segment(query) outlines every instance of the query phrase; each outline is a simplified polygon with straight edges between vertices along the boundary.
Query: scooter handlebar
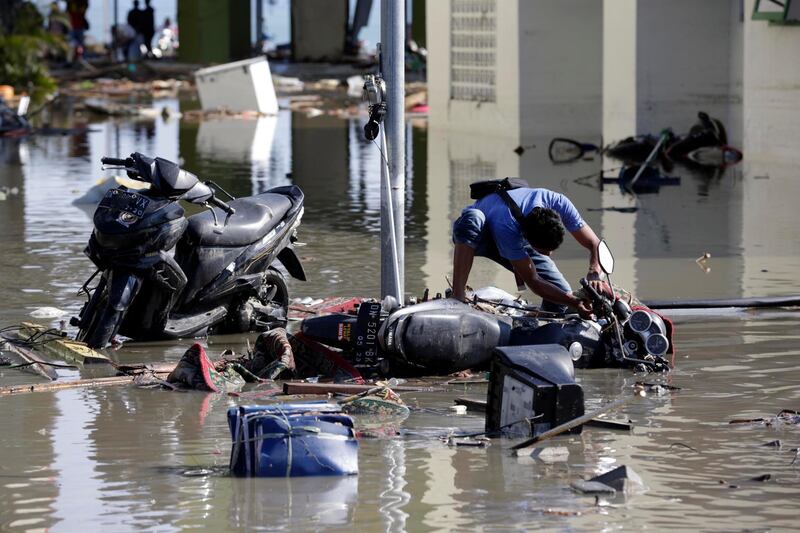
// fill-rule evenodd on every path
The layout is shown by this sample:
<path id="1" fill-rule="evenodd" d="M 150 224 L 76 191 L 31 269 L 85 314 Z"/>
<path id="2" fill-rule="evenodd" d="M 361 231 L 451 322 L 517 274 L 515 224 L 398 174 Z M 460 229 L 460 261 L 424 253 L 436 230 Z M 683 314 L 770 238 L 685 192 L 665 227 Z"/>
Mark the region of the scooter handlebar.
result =
<path id="1" fill-rule="evenodd" d="M 218 207 L 224 211 L 229 215 L 235 214 L 235 209 L 233 208 L 225 202 L 219 199 L 215 196 L 212 196 L 208 201 L 208 203 L 214 206 Z"/>

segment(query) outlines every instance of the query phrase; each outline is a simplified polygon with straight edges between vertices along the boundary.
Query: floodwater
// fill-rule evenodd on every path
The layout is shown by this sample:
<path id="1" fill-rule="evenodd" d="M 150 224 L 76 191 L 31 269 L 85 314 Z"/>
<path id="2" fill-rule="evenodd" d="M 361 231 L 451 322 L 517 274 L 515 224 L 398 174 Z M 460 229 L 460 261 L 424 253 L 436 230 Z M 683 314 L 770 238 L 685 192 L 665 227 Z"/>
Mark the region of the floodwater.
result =
<path id="1" fill-rule="evenodd" d="M 414 412 L 397 426 L 401 437 L 361 440 L 358 477 L 314 479 L 235 479 L 225 474 L 230 446 L 225 410 L 248 399 L 117 387 L 19 395 L 0 399 L 0 530 L 7 531 L 254 530 L 422 531 L 427 530 L 553 530 L 686 529 L 711 531 L 795 529 L 800 485 L 799 426 L 729 425 L 731 419 L 773 416 L 782 409 L 800 409 L 800 334 L 795 310 L 676 316 L 678 353 L 675 370 L 661 379 L 681 390 L 637 399 L 617 413 L 636 427 L 630 432 L 590 429 L 552 442 L 569 450 L 568 460 L 549 464 L 510 456 L 508 441 L 494 440 L 487 449 L 449 448 L 438 438 L 444 433 L 481 431 L 482 415 L 451 416 L 446 409 L 457 396 L 484 398 L 485 384 L 450 386 L 438 392 L 404 394 Z M 379 156 L 377 147 L 361 139 L 364 118 L 344 119 L 283 111 L 276 118 L 191 123 L 173 120 L 120 121 L 92 118 L 87 135 L 2 141 L 0 184 L 21 190 L 0 203 L 0 326 L 18 324 L 37 308 L 50 305 L 74 315 L 83 301 L 75 293 L 93 269 L 81 252 L 91 231 L 92 206 L 73 204 L 102 177 L 99 157 L 136 151 L 182 161 L 185 167 L 241 196 L 292 182 L 306 192 L 306 210 L 299 236 L 308 245 L 300 250 L 310 281 L 289 283 L 292 296 L 379 295 Z M 745 162 L 714 176 L 676 167 L 682 185 L 634 198 L 578 178 L 618 164 L 601 158 L 554 167 L 543 154 L 557 127 L 550 127 L 521 158 L 510 140 L 502 158 L 529 180 L 568 193 L 596 231 L 607 238 L 617 258 L 616 281 L 646 298 L 705 298 L 795 294 L 798 268 L 795 209 L 788 207 L 796 196 L 796 161 L 768 157 Z M 443 291 L 451 269 L 447 224 L 467 201 L 466 184 L 496 168 L 479 157 L 458 158 L 446 147 L 462 138 L 412 120 L 408 127 L 406 203 L 406 294 Z M 600 500 L 571 491 L 569 482 L 609 470 L 625 464 L 641 475 L 649 490 L 637 495 Z M 589 410 L 630 391 L 639 377 L 626 370 L 579 370 Z M 110 354 L 120 362 L 177 360 L 192 341 L 128 344 Z M 513 288 L 511 277 L 486 262 L 477 263 L 470 283 Z M 571 281 L 585 272 L 585 253 L 568 242 L 558 261 Z M 206 338 L 212 356 L 227 348 L 244 350 L 248 337 Z M 35 376 L 0 368 L 0 385 L 33 382 Z M 54 124 L 73 124 L 90 118 L 72 113 L 67 106 L 51 116 Z M 102 374 L 102 370 L 61 371 L 65 378 Z M 734 144 L 742 141 L 741 125 L 728 126 Z M 636 213 L 592 209 L 634 206 Z M 706 251 L 712 255 L 703 266 L 694 261 Z M 155 105 L 177 107 L 177 100 L 162 100 Z M 779 438 L 782 448 L 763 446 Z"/>

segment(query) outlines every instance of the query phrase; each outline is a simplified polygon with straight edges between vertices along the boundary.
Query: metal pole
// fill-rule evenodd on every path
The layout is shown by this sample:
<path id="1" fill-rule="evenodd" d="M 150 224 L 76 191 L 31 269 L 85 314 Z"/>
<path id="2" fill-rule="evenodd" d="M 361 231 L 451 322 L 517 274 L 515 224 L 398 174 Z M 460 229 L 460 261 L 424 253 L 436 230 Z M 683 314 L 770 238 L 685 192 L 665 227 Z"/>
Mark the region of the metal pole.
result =
<path id="1" fill-rule="evenodd" d="M 263 13 L 263 0 L 255 0 L 256 22 L 256 35 L 255 42 L 263 47 L 262 39 L 263 33 L 264 20 Z M 259 49 L 259 53 L 261 53 L 262 49 Z"/>
<path id="2" fill-rule="evenodd" d="M 381 292 L 382 297 L 390 294 L 398 298 L 399 303 L 403 303 L 404 279 L 405 151 L 404 89 L 405 91 L 404 62 L 405 32 L 405 0 L 381 0 L 381 33 L 382 75 L 387 87 L 387 110 L 384 125 L 388 144 L 387 153 L 391 190 L 384 196 L 382 186 L 381 205 Z M 392 260 L 392 240 L 389 235 L 393 228 L 388 219 L 393 213 L 394 239 L 396 246 L 396 262 Z M 388 208 L 391 201 L 391 212 Z"/>
<path id="3" fill-rule="evenodd" d="M 401 270 L 398 263 L 398 244 L 395 238 L 396 232 L 393 208 L 393 202 L 386 202 L 387 213 L 385 213 L 385 218 L 389 226 L 387 233 L 389 238 L 389 249 L 390 255 L 388 261 L 390 268 L 388 269 L 393 276 L 391 281 L 393 288 L 398 288 L 402 286 L 400 275 Z M 391 193 L 390 173 L 387 159 L 382 159 L 381 176 L 381 193 L 382 197 L 390 197 Z M 383 293 L 382 297 L 387 294 L 391 294 L 396 298 L 399 303 L 403 303 L 401 290 L 395 290 L 395 292 L 389 293 Z M 388 152 L 385 128 L 383 129 L 381 137 L 384 153 Z M 386 260 L 381 263 L 386 265 Z M 382 223 L 384 217 L 382 212 Z"/>

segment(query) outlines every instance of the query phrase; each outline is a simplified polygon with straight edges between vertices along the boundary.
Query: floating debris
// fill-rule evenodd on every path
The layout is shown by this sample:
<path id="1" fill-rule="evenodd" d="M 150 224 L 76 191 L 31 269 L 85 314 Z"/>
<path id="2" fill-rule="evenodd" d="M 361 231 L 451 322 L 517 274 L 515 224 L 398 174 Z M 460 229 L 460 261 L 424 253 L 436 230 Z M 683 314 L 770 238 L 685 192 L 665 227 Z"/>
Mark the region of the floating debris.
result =
<path id="1" fill-rule="evenodd" d="M 338 401 L 342 407 L 342 411 L 348 414 L 355 415 L 367 415 L 383 417 L 407 417 L 410 413 L 409 409 L 398 395 L 389 388 L 385 386 L 379 386 Z"/>
<path id="2" fill-rule="evenodd" d="M 36 309 L 30 312 L 29 315 L 34 318 L 49 319 L 58 318 L 66 315 L 69 313 L 54 307 L 49 307 L 45 306 Z"/>
<path id="3" fill-rule="evenodd" d="M 566 447 L 560 446 L 555 447 L 534 448 L 529 455 L 529 456 L 541 462 L 550 464 L 558 462 L 566 462 L 569 457 L 569 451 Z"/>
<path id="4" fill-rule="evenodd" d="M 577 480 L 570 483 L 570 486 L 574 489 L 582 493 L 589 494 L 616 494 L 616 490 L 613 488 L 603 483 L 581 480 Z"/>
<path id="5" fill-rule="evenodd" d="M 586 493 L 621 493 L 628 495 L 644 492 L 647 488 L 639 475 L 633 471 L 630 467 L 623 465 L 608 472 L 585 481 L 581 480 L 571 483 L 571 486 L 578 491 Z"/>
<path id="6" fill-rule="evenodd" d="M 481 436 L 471 437 L 465 437 L 451 436 L 447 438 L 447 445 L 451 447 L 474 447 L 483 448 L 488 447 L 491 443 L 489 439 Z"/>
<path id="7" fill-rule="evenodd" d="M 167 383 L 186 389 L 216 392 L 235 392 L 241 390 L 245 383 L 244 379 L 232 368 L 228 366 L 220 371 L 216 369 L 214 365 L 208 357 L 202 345 L 195 342 L 185 353 L 174 369 L 167 377 Z"/>
<path id="8" fill-rule="evenodd" d="M 729 424 L 761 424 L 766 426 L 793 425 L 800 424 L 800 411 L 785 409 L 778 413 L 775 417 L 763 418 L 765 417 L 748 419 L 734 419 L 729 421 Z"/>
<path id="9" fill-rule="evenodd" d="M 239 476 L 278 477 L 347 475 L 358 474 L 358 442 L 355 436 L 352 418 L 340 413 L 340 407 L 323 402 L 310 402 L 303 404 L 280 404 L 265 406 L 247 406 L 233 407 L 228 410 L 228 421 L 233 442 L 230 463 L 231 474 Z"/>
<path id="10" fill-rule="evenodd" d="M 19 187 L 8 187 L 4 186 L 0 188 L 0 201 L 4 201 L 10 196 L 19 194 Z"/>

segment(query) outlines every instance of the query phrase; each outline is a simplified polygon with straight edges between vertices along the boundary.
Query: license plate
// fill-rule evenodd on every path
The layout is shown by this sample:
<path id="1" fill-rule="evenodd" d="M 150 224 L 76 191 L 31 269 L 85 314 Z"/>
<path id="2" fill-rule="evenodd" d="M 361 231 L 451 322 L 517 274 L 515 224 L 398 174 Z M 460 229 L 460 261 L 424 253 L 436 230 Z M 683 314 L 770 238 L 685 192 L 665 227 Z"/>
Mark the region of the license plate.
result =
<path id="1" fill-rule="evenodd" d="M 98 206 L 116 209 L 129 213 L 138 217 L 143 217 L 146 209 L 151 201 L 150 199 L 136 193 L 128 191 L 124 191 L 119 189 L 111 189 L 106 194 Z"/>
<path id="2" fill-rule="evenodd" d="M 381 302 L 362 302 L 358 312 L 355 330 L 355 361 L 357 365 L 371 366 L 377 364 L 378 355 L 377 350 L 377 333 L 380 326 L 380 320 Z"/>

